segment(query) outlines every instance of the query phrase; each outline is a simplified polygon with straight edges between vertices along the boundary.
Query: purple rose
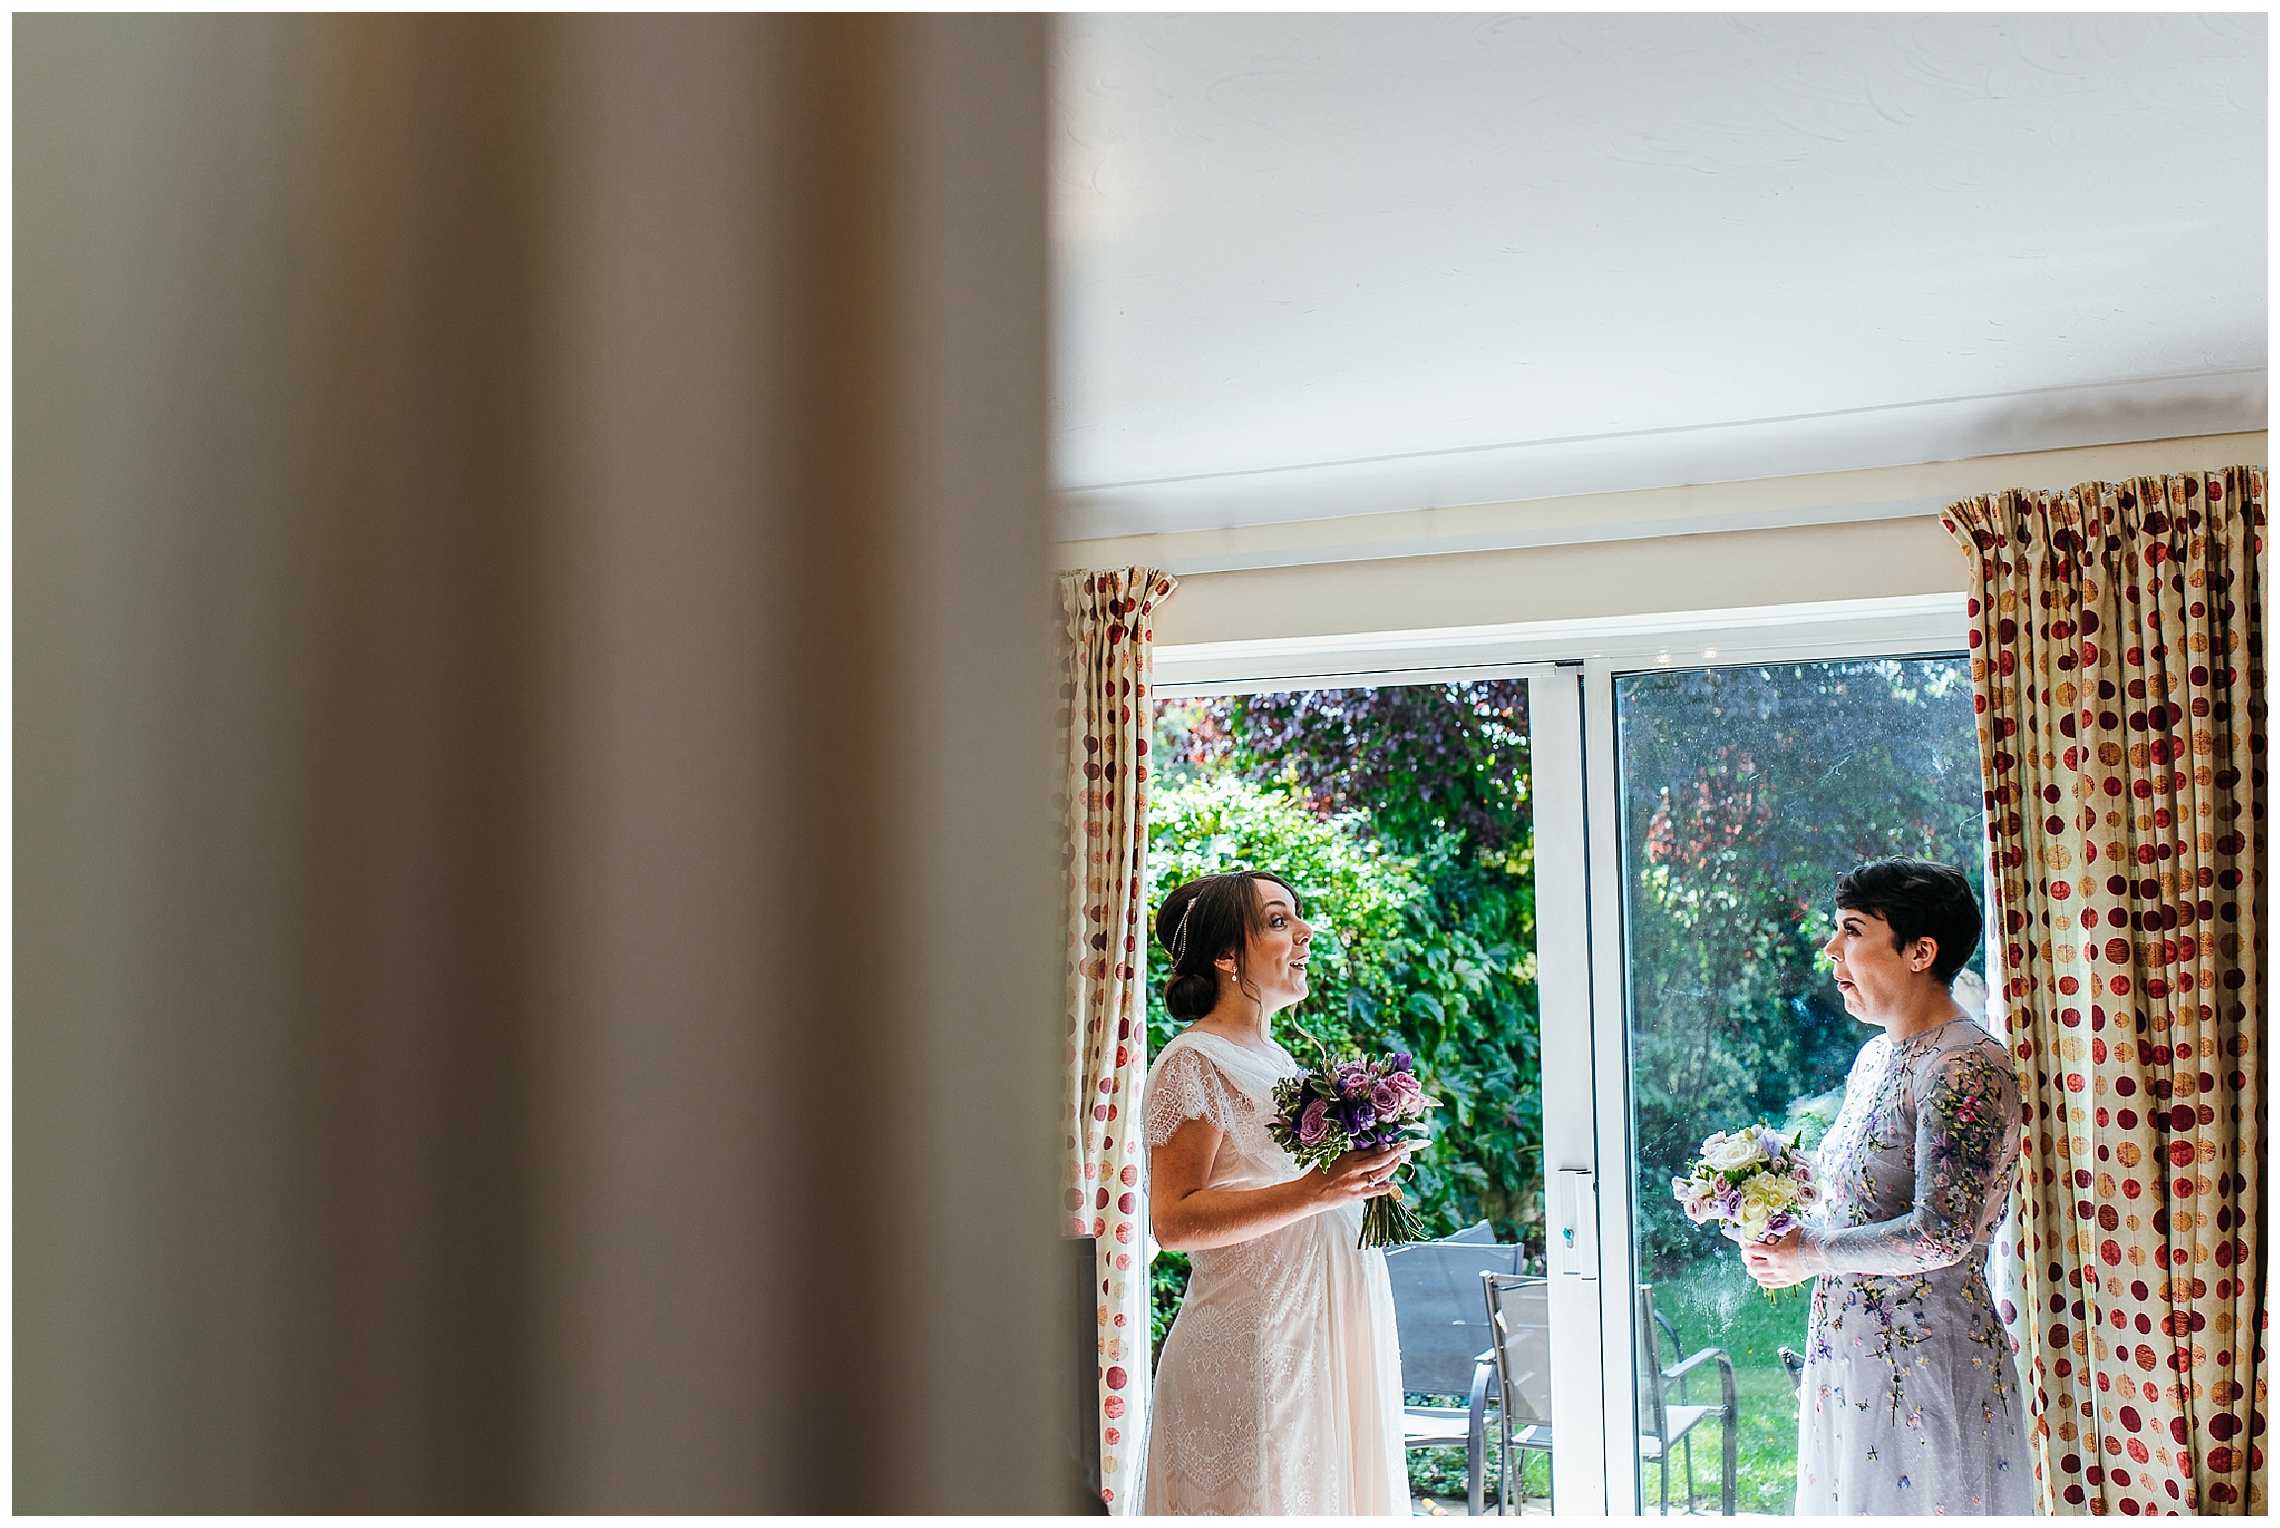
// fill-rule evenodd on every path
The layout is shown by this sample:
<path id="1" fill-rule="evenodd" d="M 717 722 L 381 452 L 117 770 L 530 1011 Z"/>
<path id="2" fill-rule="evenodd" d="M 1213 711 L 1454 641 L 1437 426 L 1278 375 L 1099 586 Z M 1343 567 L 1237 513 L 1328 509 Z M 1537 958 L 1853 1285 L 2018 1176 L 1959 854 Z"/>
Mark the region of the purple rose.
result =
<path id="1" fill-rule="evenodd" d="M 1686 1216 L 1695 1224 L 1700 1224 L 1714 1217 L 1716 1210 L 1714 1198 L 1702 1184 L 1674 1178 L 1672 1185 L 1674 1197 L 1678 1199 Z"/>
<path id="2" fill-rule="evenodd" d="M 1340 1064 L 1335 1071 L 1339 1093 L 1344 1099 L 1355 1099 L 1365 1095 L 1368 1088 L 1368 1071 L 1361 1063 L 1350 1062 Z"/>
<path id="3" fill-rule="evenodd" d="M 1329 1134 L 1328 1107 L 1324 1100 L 1317 1098 L 1310 1101 L 1302 1112 L 1298 1123 L 1297 1134 L 1301 1143 L 1308 1146 L 1319 1145 Z"/>
<path id="4" fill-rule="evenodd" d="M 1369 1093 L 1369 1102 L 1379 1118 L 1396 1118 L 1402 1111 L 1402 1100 L 1399 1090 L 1388 1080 L 1380 1080 L 1372 1086 Z"/>
<path id="5" fill-rule="evenodd" d="M 1422 1089 L 1414 1075 L 1404 1072 L 1399 1072 L 1386 1079 L 1386 1085 L 1392 1089 L 1396 1099 L 1395 1107 L 1389 1110 L 1381 1108 L 1381 1112 L 1403 1117 L 1413 1117 L 1423 1113 Z"/>
<path id="6" fill-rule="evenodd" d="M 1714 1204 L 1719 1215 L 1726 1220 L 1740 1220 L 1742 1208 L 1742 1197 L 1740 1189 L 1729 1184 L 1721 1188 L 1714 1198 Z"/>

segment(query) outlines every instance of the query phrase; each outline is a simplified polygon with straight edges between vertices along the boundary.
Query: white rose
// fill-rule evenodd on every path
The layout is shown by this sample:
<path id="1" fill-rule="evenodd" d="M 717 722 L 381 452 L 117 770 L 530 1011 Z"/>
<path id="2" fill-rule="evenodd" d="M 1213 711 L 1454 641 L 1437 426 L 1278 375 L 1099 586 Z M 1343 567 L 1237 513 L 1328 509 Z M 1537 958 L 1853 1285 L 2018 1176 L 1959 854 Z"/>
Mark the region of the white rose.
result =
<path id="1" fill-rule="evenodd" d="M 1700 1154 L 1704 1165 L 1717 1172 L 1725 1172 L 1766 1162 L 1768 1158 L 1763 1149 L 1745 1133 L 1730 1137 L 1720 1132 L 1705 1140 Z"/>

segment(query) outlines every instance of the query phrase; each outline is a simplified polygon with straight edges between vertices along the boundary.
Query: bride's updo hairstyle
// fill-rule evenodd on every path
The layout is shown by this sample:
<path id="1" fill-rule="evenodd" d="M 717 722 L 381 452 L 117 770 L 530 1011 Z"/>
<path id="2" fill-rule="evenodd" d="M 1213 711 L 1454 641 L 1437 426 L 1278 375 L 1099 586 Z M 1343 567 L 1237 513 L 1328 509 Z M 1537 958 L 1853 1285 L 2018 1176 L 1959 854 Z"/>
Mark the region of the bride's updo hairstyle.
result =
<path id="1" fill-rule="evenodd" d="M 1299 895 L 1289 883 L 1271 872 L 1245 870 L 1198 877 L 1174 889 L 1164 900 L 1155 919 L 1155 937 L 1173 961 L 1164 992 L 1167 1010 L 1174 1019 L 1189 1024 L 1209 1014 L 1217 1002 L 1219 975 L 1214 962 L 1233 955 L 1239 966 L 1247 940 L 1265 931 L 1263 900 L 1255 882 L 1272 881 L 1288 894 L 1294 914 L 1302 914 Z"/>
<path id="2" fill-rule="evenodd" d="M 1903 951 L 1920 937 L 1934 938 L 1937 949 L 1929 973 L 1944 986 L 1951 983 L 1979 945 L 1983 931 L 1983 912 L 1962 872 L 1951 865 L 1918 859 L 1890 858 L 1860 865 L 1839 880 L 1835 901 L 1839 908 L 1881 916 L 1891 928 L 1895 949 Z"/>

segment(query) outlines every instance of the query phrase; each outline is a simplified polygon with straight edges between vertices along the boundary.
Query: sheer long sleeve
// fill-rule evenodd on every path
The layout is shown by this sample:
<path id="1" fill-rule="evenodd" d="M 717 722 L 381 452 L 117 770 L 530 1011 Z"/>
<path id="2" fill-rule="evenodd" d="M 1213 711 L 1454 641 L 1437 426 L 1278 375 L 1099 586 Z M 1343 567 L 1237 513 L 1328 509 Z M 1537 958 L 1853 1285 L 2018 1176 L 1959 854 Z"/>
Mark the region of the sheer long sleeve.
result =
<path id="1" fill-rule="evenodd" d="M 2017 1148 L 2018 1088 L 2007 1057 L 1983 1044 L 1946 1052 L 1927 1062 L 1917 1093 L 1914 1138 L 1914 1193 L 1909 1213 L 1883 1221 L 1838 1228 L 1807 1229 L 1801 1242 L 1805 1266 L 1810 1273 L 1895 1274 L 1946 1267 L 1959 1262 L 1988 1231 L 1992 1210 L 1999 1210 Z"/>

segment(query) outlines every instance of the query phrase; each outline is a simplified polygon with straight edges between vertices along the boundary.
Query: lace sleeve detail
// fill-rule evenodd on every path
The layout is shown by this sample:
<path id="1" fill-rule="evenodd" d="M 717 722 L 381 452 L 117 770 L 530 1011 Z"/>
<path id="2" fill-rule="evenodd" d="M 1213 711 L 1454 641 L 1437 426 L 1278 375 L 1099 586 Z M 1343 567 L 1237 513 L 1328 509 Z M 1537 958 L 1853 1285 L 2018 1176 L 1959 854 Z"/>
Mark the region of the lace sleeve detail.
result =
<path id="1" fill-rule="evenodd" d="M 1236 1091 L 1208 1058 L 1191 1046 L 1181 1046 L 1162 1055 L 1148 1080 L 1145 1104 L 1145 1140 L 1150 1150 L 1166 1143 L 1185 1121 L 1201 1118 L 1226 1133 L 1233 1133 L 1240 1119 Z"/>
<path id="2" fill-rule="evenodd" d="M 1886 1221 L 1806 1234 L 1807 1266 L 1816 1272 L 1890 1274 L 1947 1267 L 1962 1260 L 2000 1214 L 2019 1140 L 2019 1090 L 2007 1056 L 1982 1044 L 1940 1054 L 1925 1070 L 1916 1107 L 1914 1142 L 1914 1193 L 1910 1213 Z"/>

